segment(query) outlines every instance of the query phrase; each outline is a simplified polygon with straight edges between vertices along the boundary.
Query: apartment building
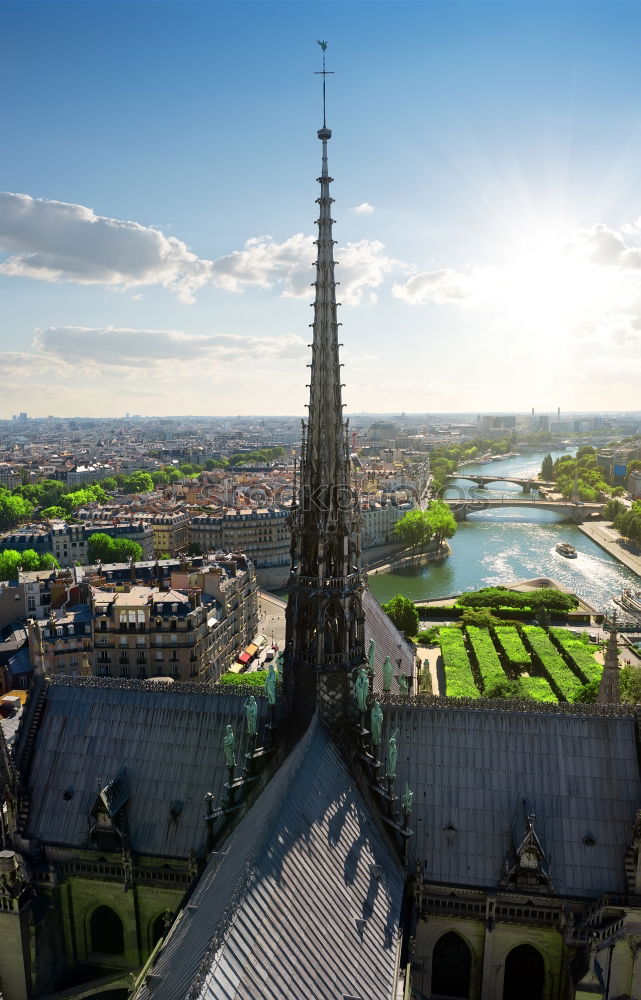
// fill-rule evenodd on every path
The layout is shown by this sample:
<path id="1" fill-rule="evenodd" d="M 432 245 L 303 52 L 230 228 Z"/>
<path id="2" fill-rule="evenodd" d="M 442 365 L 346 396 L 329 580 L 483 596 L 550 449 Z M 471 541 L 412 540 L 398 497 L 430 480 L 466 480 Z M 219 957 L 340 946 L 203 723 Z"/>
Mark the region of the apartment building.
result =
<path id="1" fill-rule="evenodd" d="M 180 512 L 164 512 L 153 514 L 142 514 L 140 518 L 150 525 L 153 538 L 153 550 L 156 555 L 160 556 L 166 553 L 170 556 L 176 555 L 180 550 L 186 550 L 189 543 L 189 519 L 186 513 Z M 222 544 L 218 545 L 218 549 L 223 548 Z"/>
<path id="2" fill-rule="evenodd" d="M 51 540 L 51 550 L 62 568 L 78 564 L 83 565 L 88 562 L 88 543 L 91 536 L 96 533 L 104 533 L 115 539 L 127 539 L 141 545 L 143 559 L 151 559 L 154 551 L 154 538 L 151 525 L 143 521 L 120 521 L 116 523 L 112 521 L 104 522 L 94 521 L 71 525 L 61 521 L 53 522 L 50 530 Z"/>
<path id="3" fill-rule="evenodd" d="M 370 502 L 361 506 L 362 528 L 362 548 L 366 549 L 394 543 L 397 539 L 394 535 L 394 526 L 399 519 L 412 509 L 412 503 L 408 502 L 400 503 Z"/>
<path id="4" fill-rule="evenodd" d="M 32 664 L 50 674 L 93 674 L 144 679 L 162 677 L 183 681 L 214 681 L 232 665 L 241 649 L 248 644 L 258 628 L 258 594 L 254 568 L 245 557 L 221 554 L 215 562 L 199 567 L 172 572 L 170 588 L 142 584 L 132 581 L 102 586 L 88 586 L 88 602 L 51 610 L 46 621 L 29 620 L 29 645 Z"/>
<path id="5" fill-rule="evenodd" d="M 245 553 L 253 562 L 261 587 L 282 586 L 287 580 L 290 558 L 290 532 L 287 520 L 289 513 L 288 506 L 274 507 L 267 508 L 242 508 L 223 510 L 211 515 L 199 515 L 191 519 L 189 530 L 189 542 L 203 552 L 219 550 Z"/>

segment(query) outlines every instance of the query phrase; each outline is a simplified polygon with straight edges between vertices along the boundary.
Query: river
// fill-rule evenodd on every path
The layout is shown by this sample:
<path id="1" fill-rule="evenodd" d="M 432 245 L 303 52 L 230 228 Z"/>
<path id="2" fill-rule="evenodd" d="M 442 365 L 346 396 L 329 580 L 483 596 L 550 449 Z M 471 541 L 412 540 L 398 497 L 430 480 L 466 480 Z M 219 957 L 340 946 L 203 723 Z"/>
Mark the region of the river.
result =
<path id="1" fill-rule="evenodd" d="M 640 579 L 583 534 L 576 525 L 560 522 L 558 515 L 547 511 L 506 507 L 506 509 L 482 511 L 469 515 L 466 521 L 459 522 L 456 534 L 451 541 L 452 555 L 445 560 L 417 568 L 369 576 L 369 588 L 381 603 L 400 592 L 415 600 L 431 600 L 467 590 L 535 577 L 550 577 L 574 592 L 600 611 L 612 611 L 617 607 L 611 600 L 625 588 L 639 589 Z M 487 475 L 524 477 L 538 474 L 546 451 L 464 467 L 459 471 Z M 477 496 L 524 496 L 520 487 L 502 483 L 496 490 L 481 490 L 462 478 L 453 481 L 448 491 L 449 495 L 460 496 L 462 491 L 474 489 Z M 577 559 L 567 559 L 556 552 L 555 547 L 562 540 L 577 547 Z M 553 459 L 572 452 L 552 452 Z"/>

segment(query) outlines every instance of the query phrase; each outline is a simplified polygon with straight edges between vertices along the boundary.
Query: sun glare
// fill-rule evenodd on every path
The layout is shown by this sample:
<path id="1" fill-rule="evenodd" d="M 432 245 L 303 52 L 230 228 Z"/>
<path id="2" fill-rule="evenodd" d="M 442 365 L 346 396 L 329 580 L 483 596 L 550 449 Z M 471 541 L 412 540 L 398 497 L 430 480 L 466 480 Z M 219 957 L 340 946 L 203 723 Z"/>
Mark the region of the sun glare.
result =
<path id="1" fill-rule="evenodd" d="M 502 263 L 488 275 L 487 290 L 496 307 L 519 329 L 546 340 L 560 339 L 569 340 L 588 327 L 596 329 L 611 310 L 622 304 L 630 295 L 630 282 L 615 269 L 598 265 L 579 252 L 570 232 L 554 226 L 547 228 L 534 228 L 504 251 Z"/>

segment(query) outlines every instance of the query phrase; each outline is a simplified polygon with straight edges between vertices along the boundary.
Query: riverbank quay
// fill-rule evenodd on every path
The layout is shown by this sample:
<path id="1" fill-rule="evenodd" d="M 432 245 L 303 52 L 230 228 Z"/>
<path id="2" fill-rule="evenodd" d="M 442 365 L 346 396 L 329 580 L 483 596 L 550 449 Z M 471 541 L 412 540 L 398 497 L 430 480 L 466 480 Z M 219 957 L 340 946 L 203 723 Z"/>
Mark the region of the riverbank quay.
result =
<path id="1" fill-rule="evenodd" d="M 451 555 L 451 548 L 447 540 L 444 540 L 439 547 L 432 550 L 428 548 L 422 555 L 418 556 L 410 551 L 410 549 L 406 549 L 393 560 L 384 564 L 367 569 L 368 575 L 375 575 L 385 573 L 404 568 L 420 566 L 431 561 L 440 561 Z"/>
<path id="2" fill-rule="evenodd" d="M 595 523 L 586 523 L 578 525 L 579 530 L 638 576 L 641 577 L 641 554 L 637 554 L 627 548 L 627 544 L 613 526 L 611 522 L 601 522 Z"/>

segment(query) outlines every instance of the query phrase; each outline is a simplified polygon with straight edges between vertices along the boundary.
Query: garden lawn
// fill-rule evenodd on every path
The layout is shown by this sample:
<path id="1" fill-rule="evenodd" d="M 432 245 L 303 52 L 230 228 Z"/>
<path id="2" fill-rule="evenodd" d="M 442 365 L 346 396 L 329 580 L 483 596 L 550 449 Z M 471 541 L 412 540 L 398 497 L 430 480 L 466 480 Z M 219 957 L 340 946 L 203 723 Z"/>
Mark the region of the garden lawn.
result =
<path id="1" fill-rule="evenodd" d="M 559 644 L 584 677 L 586 682 L 599 681 L 602 675 L 603 667 L 595 659 L 588 645 L 572 633 L 560 628 L 555 628 L 550 630 Z"/>
<path id="2" fill-rule="evenodd" d="M 459 697 L 476 698 L 480 696 L 474 681 L 462 632 L 458 629 L 444 627 L 439 630 L 439 640 L 443 658 L 446 686 L 446 696 L 451 697 Z"/>
<path id="3" fill-rule="evenodd" d="M 552 690 L 547 680 L 542 677 L 520 676 L 518 680 L 524 697 L 532 699 L 541 702 L 558 703 L 558 699 Z"/>
<path id="4" fill-rule="evenodd" d="M 521 639 L 516 627 L 512 626 L 496 626 L 494 630 L 496 640 L 506 659 L 508 667 L 516 672 L 520 672 L 524 670 L 528 670 L 531 665 L 531 658 Z"/>
<path id="5" fill-rule="evenodd" d="M 507 679 L 488 629 L 469 625 L 466 630 L 473 656 L 476 662 L 482 681 L 484 691 L 490 686 Z"/>
<path id="6" fill-rule="evenodd" d="M 534 654 L 536 662 L 540 664 L 553 687 L 555 686 L 565 701 L 572 702 L 577 695 L 582 686 L 582 682 L 575 676 L 553 644 L 551 639 L 543 628 L 535 626 L 523 626 L 523 632 L 526 642 Z"/>

